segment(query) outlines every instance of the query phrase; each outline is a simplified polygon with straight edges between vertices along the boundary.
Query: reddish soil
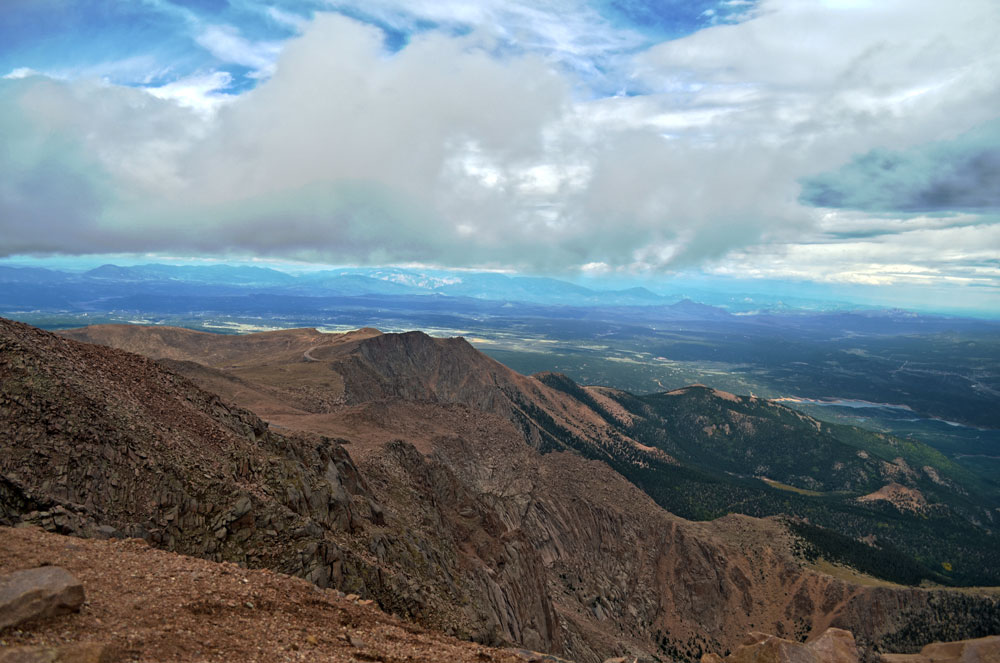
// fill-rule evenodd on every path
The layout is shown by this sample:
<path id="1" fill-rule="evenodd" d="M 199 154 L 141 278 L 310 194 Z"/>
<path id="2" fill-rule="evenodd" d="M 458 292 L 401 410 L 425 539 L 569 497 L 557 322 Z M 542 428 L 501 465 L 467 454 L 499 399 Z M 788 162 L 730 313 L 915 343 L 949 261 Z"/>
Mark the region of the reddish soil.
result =
<path id="1" fill-rule="evenodd" d="M 231 563 L 215 563 L 154 549 L 137 539 L 103 541 L 73 538 L 47 533 L 35 528 L 0 528 L 0 573 L 51 564 L 66 568 L 84 583 L 87 599 L 81 613 L 38 621 L 0 631 L 0 646 L 55 645 L 94 641 L 110 644 L 119 661 L 291 661 L 472 662 L 522 663 L 532 657 L 460 641 L 416 627 L 333 590 L 320 589 L 305 580 L 265 570 L 248 570 Z"/>

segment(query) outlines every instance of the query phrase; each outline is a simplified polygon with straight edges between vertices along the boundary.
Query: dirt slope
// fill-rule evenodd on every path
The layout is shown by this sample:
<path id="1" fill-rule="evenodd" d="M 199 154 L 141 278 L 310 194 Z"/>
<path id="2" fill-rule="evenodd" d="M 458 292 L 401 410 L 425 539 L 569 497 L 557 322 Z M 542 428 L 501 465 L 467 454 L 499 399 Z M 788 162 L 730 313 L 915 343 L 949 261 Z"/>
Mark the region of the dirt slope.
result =
<path id="1" fill-rule="evenodd" d="M 35 528 L 0 528 L 0 573 L 50 564 L 68 569 L 84 584 L 87 601 L 81 613 L 48 619 L 0 632 L 0 645 L 57 645 L 94 641 L 109 644 L 119 660 L 171 662 L 206 661 L 240 661 L 268 663 L 286 661 L 425 661 L 429 663 L 473 662 L 524 663 L 521 656 L 456 640 L 403 622 L 332 589 L 323 590 L 303 580 L 265 570 L 249 570 L 230 563 L 217 564 L 150 548 L 144 541 L 136 539 L 104 541 L 73 538 L 47 533 Z"/>

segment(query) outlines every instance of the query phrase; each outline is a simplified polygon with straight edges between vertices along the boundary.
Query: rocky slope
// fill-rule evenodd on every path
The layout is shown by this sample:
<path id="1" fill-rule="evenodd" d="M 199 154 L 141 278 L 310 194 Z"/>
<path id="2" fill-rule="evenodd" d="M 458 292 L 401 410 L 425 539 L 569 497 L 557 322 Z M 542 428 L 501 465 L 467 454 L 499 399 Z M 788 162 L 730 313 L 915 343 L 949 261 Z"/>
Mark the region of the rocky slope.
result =
<path id="1" fill-rule="evenodd" d="M 346 334 L 323 334 L 309 328 L 240 336 L 212 334 L 178 329 L 116 325 L 102 325 L 61 332 L 66 337 L 137 352 L 153 358 L 197 363 L 198 367 L 176 363 L 171 366 L 205 386 L 245 404 L 253 404 L 255 412 L 271 421 L 283 423 L 283 417 L 295 418 L 295 428 L 310 428 L 310 418 L 315 420 L 314 428 L 326 429 L 325 415 L 338 412 L 344 407 L 386 400 L 416 400 L 461 404 L 508 419 L 520 429 L 530 446 L 544 451 L 573 448 L 595 458 L 619 458 L 641 463 L 650 458 L 669 460 L 669 456 L 660 450 L 638 444 L 586 404 L 538 380 L 518 374 L 474 349 L 462 338 L 435 339 L 421 332 L 382 334 L 369 328 Z"/>
<path id="2" fill-rule="evenodd" d="M 87 602 L 77 614 L 34 620 L 0 631 L 0 661 L 53 660 L 42 656 L 29 658 L 23 648 L 70 651 L 80 656 L 72 661 L 97 661 L 83 656 L 85 644 L 101 656 L 100 661 L 218 662 L 241 661 L 264 663 L 302 661 L 334 662 L 419 660 L 429 663 L 473 662 L 524 663 L 530 656 L 461 642 L 390 617 L 366 602 L 331 589 L 324 591 L 305 581 L 264 570 L 251 571 L 231 563 L 216 564 L 151 548 L 138 539 L 105 541 L 72 539 L 31 528 L 0 528 L 0 574 L 45 565 L 59 565 L 71 571 L 84 585 Z"/>
<path id="3" fill-rule="evenodd" d="M 735 516 L 696 524 L 669 514 L 607 465 L 566 450 L 542 454 L 529 443 L 545 439 L 545 415 L 580 412 L 583 401 L 480 358 L 463 343 L 434 341 L 422 335 L 363 335 L 315 343 L 309 332 L 268 337 L 283 349 L 271 355 L 249 340 L 244 358 L 207 347 L 218 365 L 186 363 L 197 354 L 178 354 L 171 364 L 206 385 L 224 386 L 226 396 L 266 399 L 270 419 L 298 433 L 276 434 L 259 420 L 148 360 L 120 351 L 73 342 L 18 324 L 0 320 L 0 422 L 9 433 L 0 460 L 4 519 L 85 534 L 108 535 L 113 529 L 139 535 L 166 549 L 285 571 L 372 598 L 387 610 L 487 643 L 509 642 L 586 662 L 617 654 L 695 659 L 703 652 L 733 650 L 748 629 L 799 638 L 835 625 L 854 630 L 863 648 L 911 648 L 933 640 L 1000 632 L 1000 603 L 990 596 L 858 586 L 804 569 L 791 553 L 796 542 L 780 522 Z M 629 415 L 597 391 L 604 405 L 600 420 Z M 593 409 L 558 426 L 563 432 L 592 421 Z M 607 439 L 594 435 L 583 449 L 608 451 Z M 532 393 L 542 394 L 532 410 L 514 400 Z M 343 386 L 326 402 L 324 380 Z"/>
<path id="4" fill-rule="evenodd" d="M 383 334 L 369 328 L 341 335 L 303 329 L 234 336 L 159 327 L 109 325 L 61 332 L 74 338 L 140 351 L 191 378 L 204 388 L 248 408 L 278 426 L 348 439 L 382 436 L 383 427 L 370 420 L 390 421 L 397 402 L 457 403 L 511 422 L 529 446 L 544 451 L 569 449 L 606 462 L 646 492 L 663 508 L 688 518 L 708 519 L 732 512 L 758 516 L 788 514 L 842 534 L 840 542 L 814 536 L 810 544 L 824 556 L 851 564 L 862 564 L 865 571 L 899 583 L 1000 584 L 1000 535 L 995 530 L 1000 494 L 1000 484 L 989 485 L 924 444 L 855 428 L 828 424 L 764 399 L 734 395 L 699 385 L 660 394 L 637 396 L 606 387 L 583 387 L 556 373 L 521 376 L 476 351 L 462 339 L 435 339 L 421 333 Z M 923 497 L 927 504 L 919 510 L 905 508 L 901 500 L 856 500 L 894 484 Z M 409 441 L 414 432 L 404 430 L 399 435 Z"/>

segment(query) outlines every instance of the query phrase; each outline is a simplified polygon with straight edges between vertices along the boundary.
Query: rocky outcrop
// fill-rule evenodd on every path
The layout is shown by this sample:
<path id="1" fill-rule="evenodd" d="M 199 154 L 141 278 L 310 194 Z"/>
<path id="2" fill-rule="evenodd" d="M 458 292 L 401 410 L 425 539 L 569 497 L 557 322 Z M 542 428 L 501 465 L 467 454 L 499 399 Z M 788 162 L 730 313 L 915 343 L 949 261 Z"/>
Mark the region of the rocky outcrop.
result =
<path id="1" fill-rule="evenodd" d="M 64 569 L 54 566 L 47 566 L 38 568 L 16 571 L 0 576 L 0 630 L 33 619 L 57 616 L 79 610 L 83 604 L 85 599 L 83 586 L 73 575 Z"/>
<path id="2" fill-rule="evenodd" d="M 226 403 L 152 361 L 132 354 L 66 340 L 27 326 L 0 319 L 0 422 L 7 435 L 0 459 L 0 524 L 34 524 L 53 532 L 98 538 L 139 537 L 167 550 L 301 576 L 322 587 L 331 586 L 377 600 L 386 609 L 483 642 L 528 644 L 539 649 L 558 648 L 542 566 L 528 539 L 497 524 L 490 534 L 498 542 L 489 564 L 465 568 L 450 527 L 406 528 L 399 518 L 385 518 L 408 507 L 395 489 L 374 494 L 340 442 L 323 436 L 278 435 L 256 416 Z M 443 472 L 436 468 L 421 476 L 421 465 L 402 458 L 414 472 L 410 480 L 432 487 Z M 432 508 L 406 522 L 439 518 Z M 459 501 L 476 502 L 454 482 Z M 379 502 L 379 496 L 389 499 L 392 510 Z"/>
<path id="3" fill-rule="evenodd" d="M 996 635 L 977 639 L 952 642 L 938 642 L 927 645 L 917 654 L 886 654 L 881 657 L 882 663 L 995 663 L 1000 662 L 1000 635 Z"/>
<path id="4" fill-rule="evenodd" d="M 352 461 L 337 441 L 321 437 L 303 439 L 276 434 L 254 414 L 230 405 L 149 360 L 134 354 L 69 341 L 21 324 L 0 320 L 0 421 L 6 436 L 0 460 L 0 524 L 34 524 L 54 532 L 96 537 L 140 537 L 166 549 L 211 559 L 269 568 L 304 577 L 322 586 L 336 585 L 357 593 L 407 595 L 370 560 L 363 528 L 379 526 L 382 516 Z"/>
<path id="5" fill-rule="evenodd" d="M 702 663 L 716 663 L 723 661 L 730 663 L 859 663 L 859 654 L 853 635 L 848 631 L 832 628 L 824 632 L 812 642 L 802 643 L 759 632 L 751 632 L 741 645 L 724 659 L 716 654 L 708 654 L 702 657 Z"/>

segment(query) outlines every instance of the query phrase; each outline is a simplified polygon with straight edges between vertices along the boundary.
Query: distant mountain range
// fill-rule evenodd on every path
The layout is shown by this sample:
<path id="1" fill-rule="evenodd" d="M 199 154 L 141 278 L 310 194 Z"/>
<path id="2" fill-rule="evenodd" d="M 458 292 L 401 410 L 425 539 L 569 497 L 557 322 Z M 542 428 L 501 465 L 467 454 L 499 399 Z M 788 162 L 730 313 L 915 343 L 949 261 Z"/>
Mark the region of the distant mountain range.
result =
<path id="1" fill-rule="evenodd" d="M 302 296 L 419 295 L 438 295 L 486 300 L 574 306 L 662 306 L 693 299 L 729 312 L 809 310 L 840 310 L 853 307 L 845 303 L 759 294 L 733 293 L 726 294 L 678 287 L 666 294 L 659 294 L 640 286 L 612 289 L 593 288 L 553 278 L 509 275 L 500 273 L 398 268 L 394 267 L 333 269 L 295 274 L 259 266 L 150 264 L 130 266 L 108 264 L 83 272 L 0 265 L 0 283 L 18 287 L 0 297 L 0 307 L 28 301 L 17 297 L 17 291 L 27 292 L 45 302 L 56 298 L 45 289 L 55 286 L 86 287 L 92 293 L 118 295 L 129 288 L 150 288 L 162 294 L 172 289 L 183 292 L 185 286 L 198 285 L 221 294 L 237 294 L 251 292 Z"/>
<path id="2" fill-rule="evenodd" d="M 842 302 L 825 302 L 768 295 L 695 291 L 658 294 L 642 286 L 608 290 L 591 288 L 554 278 L 517 276 L 491 272 L 404 269 L 395 267 L 334 269 L 293 274 L 260 266 L 152 264 L 129 266 L 108 264 L 83 272 L 0 265 L 0 314 L 22 311 L 84 312 L 129 309 L 162 312 L 169 310 L 154 306 L 171 297 L 250 297 L 317 298 L 372 297 L 380 298 L 447 297 L 460 302 L 469 300 L 550 307 L 607 308 L 621 307 L 659 309 L 666 319 L 723 320 L 735 314 L 760 316 L 834 313 L 839 312 L 885 320 L 934 318 L 905 311 L 853 306 Z"/>
<path id="3" fill-rule="evenodd" d="M 86 284 L 92 287 L 104 285 L 146 285 L 163 287 L 169 284 L 194 284 L 245 288 L 260 292 L 309 296 L 396 295 L 439 295 L 494 300 L 573 305 L 663 305 L 677 302 L 677 298 L 658 295 L 644 288 L 605 291 L 592 289 L 551 278 L 510 276 L 498 273 L 446 272 L 439 271 L 421 272 L 396 268 L 357 268 L 329 270 L 293 275 L 273 269 L 251 266 L 189 266 L 154 264 L 124 267 L 109 264 L 81 273 L 72 273 L 46 269 L 0 266 L 0 282 L 11 284 Z"/>

